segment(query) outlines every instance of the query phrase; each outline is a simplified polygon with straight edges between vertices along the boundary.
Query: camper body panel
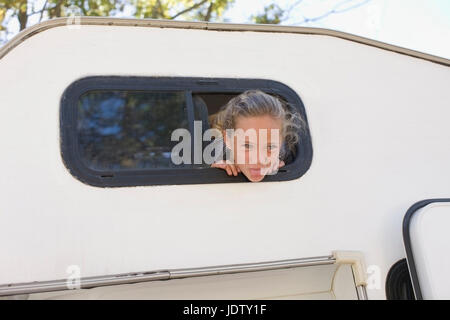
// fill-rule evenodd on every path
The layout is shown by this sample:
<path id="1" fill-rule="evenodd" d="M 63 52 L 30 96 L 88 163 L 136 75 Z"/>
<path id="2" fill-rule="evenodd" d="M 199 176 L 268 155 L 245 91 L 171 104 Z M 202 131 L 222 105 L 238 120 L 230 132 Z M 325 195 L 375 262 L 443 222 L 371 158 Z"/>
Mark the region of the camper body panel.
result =
<path id="1" fill-rule="evenodd" d="M 0 114 L 0 139 L 3 151 L 0 162 L 2 168 L 0 212 L 0 252 L 0 284 L 64 279 L 71 264 L 79 266 L 83 277 L 163 269 L 193 267 L 328 255 L 334 250 L 358 250 L 363 252 L 377 285 L 368 290 L 369 298 L 384 298 L 384 279 L 391 265 L 405 256 L 401 232 L 403 214 L 411 204 L 421 199 L 447 196 L 450 189 L 450 147 L 449 68 L 443 65 L 355 42 L 323 35 L 240 31 L 219 31 L 123 26 L 101 26 L 89 25 L 78 28 L 56 27 L 36 34 L 17 46 L 0 60 L 0 86 L 2 90 Z M 84 184 L 71 175 L 63 163 L 60 151 L 60 103 L 63 92 L 73 82 L 85 76 L 112 76 L 245 78 L 275 80 L 287 85 L 299 95 L 304 104 L 312 140 L 313 158 L 310 169 L 299 179 L 281 182 L 172 185 L 139 187 L 101 188 Z"/>

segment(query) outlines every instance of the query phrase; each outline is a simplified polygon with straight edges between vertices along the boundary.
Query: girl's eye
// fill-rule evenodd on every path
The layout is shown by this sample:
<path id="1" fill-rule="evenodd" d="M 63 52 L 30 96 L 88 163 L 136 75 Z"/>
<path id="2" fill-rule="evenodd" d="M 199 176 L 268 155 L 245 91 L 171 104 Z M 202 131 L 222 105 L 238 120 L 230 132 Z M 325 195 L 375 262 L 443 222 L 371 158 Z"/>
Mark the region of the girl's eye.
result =
<path id="1" fill-rule="evenodd" d="M 269 150 L 273 150 L 277 149 L 277 146 L 275 145 L 268 145 L 267 148 Z"/>
<path id="2" fill-rule="evenodd" d="M 249 143 L 246 143 L 242 145 L 246 150 L 249 150 L 253 148 L 253 145 Z"/>

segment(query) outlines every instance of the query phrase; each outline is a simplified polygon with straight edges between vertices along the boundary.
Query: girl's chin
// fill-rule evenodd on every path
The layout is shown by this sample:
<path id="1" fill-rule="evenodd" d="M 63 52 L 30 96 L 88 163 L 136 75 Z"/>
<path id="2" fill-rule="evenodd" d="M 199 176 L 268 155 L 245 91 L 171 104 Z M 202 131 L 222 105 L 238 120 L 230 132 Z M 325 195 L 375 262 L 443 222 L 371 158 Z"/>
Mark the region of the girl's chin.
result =
<path id="1" fill-rule="evenodd" d="M 265 175 L 261 174 L 261 171 L 259 170 L 251 170 L 251 169 L 245 174 L 248 179 L 252 182 L 258 182 L 264 179 Z"/>

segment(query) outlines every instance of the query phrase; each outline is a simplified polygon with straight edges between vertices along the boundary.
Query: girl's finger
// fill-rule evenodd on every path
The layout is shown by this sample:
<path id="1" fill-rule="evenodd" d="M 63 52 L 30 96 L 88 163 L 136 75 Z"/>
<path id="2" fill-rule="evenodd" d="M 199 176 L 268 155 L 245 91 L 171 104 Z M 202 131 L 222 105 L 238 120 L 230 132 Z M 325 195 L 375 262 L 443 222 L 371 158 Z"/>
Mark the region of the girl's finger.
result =
<path id="1" fill-rule="evenodd" d="M 230 162 L 228 162 L 228 164 L 222 161 L 219 161 L 212 164 L 211 165 L 212 168 L 218 168 L 226 170 L 227 174 L 237 176 L 241 171 L 239 168 Z"/>
<path id="2" fill-rule="evenodd" d="M 235 176 L 234 171 L 234 166 L 230 166 L 231 175 Z"/>
<path id="3" fill-rule="evenodd" d="M 279 167 L 280 168 L 284 166 L 285 165 L 284 161 L 280 161 L 279 164 L 278 168 Z"/>

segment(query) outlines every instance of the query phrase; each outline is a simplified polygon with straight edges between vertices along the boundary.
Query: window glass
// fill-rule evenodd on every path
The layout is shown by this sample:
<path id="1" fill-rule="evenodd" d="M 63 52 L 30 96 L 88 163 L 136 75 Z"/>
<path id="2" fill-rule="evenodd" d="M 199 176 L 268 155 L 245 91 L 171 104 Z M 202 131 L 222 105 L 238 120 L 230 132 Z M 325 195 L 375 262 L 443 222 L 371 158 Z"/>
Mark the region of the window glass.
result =
<path id="1" fill-rule="evenodd" d="M 159 168 L 179 168 L 171 162 L 171 148 L 177 143 L 171 141 L 171 134 L 176 128 L 188 128 L 185 96 L 183 92 L 95 91 L 91 91 L 80 97 L 77 116 L 77 126 L 79 153 L 82 160 L 87 167 L 94 170 L 119 170 Z"/>

